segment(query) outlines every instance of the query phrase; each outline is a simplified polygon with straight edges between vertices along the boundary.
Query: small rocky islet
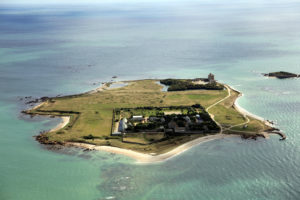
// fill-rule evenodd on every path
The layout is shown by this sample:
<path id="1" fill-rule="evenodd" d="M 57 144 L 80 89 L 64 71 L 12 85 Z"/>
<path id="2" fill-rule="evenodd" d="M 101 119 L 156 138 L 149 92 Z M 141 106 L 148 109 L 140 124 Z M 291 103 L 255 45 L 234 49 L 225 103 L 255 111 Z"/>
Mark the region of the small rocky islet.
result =
<path id="1" fill-rule="evenodd" d="M 295 78 L 299 78 L 300 76 L 300 74 L 297 74 L 283 71 L 279 71 L 277 72 L 263 73 L 264 76 L 269 77 L 274 77 L 280 79 Z"/>

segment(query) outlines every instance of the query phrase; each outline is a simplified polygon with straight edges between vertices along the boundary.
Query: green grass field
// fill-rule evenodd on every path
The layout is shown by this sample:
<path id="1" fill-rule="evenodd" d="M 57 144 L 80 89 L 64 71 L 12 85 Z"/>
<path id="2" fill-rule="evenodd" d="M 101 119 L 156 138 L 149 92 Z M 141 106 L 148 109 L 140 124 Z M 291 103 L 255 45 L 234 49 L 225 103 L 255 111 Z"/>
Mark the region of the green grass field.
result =
<path id="1" fill-rule="evenodd" d="M 182 136 L 173 138 L 153 144 L 147 145 L 130 144 L 122 142 L 121 138 L 110 136 L 111 131 L 113 108 L 126 108 L 150 106 L 164 107 L 165 106 L 190 106 L 194 104 L 200 104 L 205 108 L 213 104 L 226 97 L 229 91 L 225 90 L 194 90 L 170 92 L 161 92 L 162 86 L 158 85 L 156 80 L 140 80 L 138 81 L 130 81 L 127 86 L 121 88 L 109 89 L 90 94 L 86 93 L 85 94 L 61 97 L 53 98 L 45 103 L 37 109 L 27 111 L 28 114 L 44 114 L 56 116 L 71 116 L 70 123 L 65 127 L 59 131 L 46 133 L 46 136 L 52 141 L 67 142 L 73 141 L 91 143 L 97 145 L 109 145 L 122 148 L 130 149 L 142 152 L 153 153 L 162 153 L 188 141 L 192 140 L 203 135 Z M 242 123 L 246 121 L 244 117 L 232 107 L 233 104 L 239 93 L 232 91 L 232 96 L 209 110 L 209 112 L 215 116 L 215 120 L 225 127 L 228 127 Z M 265 129 L 265 125 L 261 122 L 257 120 L 251 119 L 248 129 L 252 131 L 261 131 Z M 136 140 L 143 142 L 150 140 L 143 136 Z M 233 130 L 246 131 L 241 127 L 236 126 Z M 83 139 L 89 135 L 93 135 L 95 139 Z"/>

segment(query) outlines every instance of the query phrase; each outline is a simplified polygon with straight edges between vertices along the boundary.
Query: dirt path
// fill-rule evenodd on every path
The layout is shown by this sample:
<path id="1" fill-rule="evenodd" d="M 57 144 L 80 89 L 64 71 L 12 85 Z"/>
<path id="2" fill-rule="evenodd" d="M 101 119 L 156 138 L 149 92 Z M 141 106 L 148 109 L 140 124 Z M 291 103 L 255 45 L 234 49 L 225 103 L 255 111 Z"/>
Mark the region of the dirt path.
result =
<path id="1" fill-rule="evenodd" d="M 211 117 L 220 128 L 221 129 L 219 133 L 220 134 L 222 134 L 224 130 L 229 130 L 235 127 L 242 126 L 247 124 L 251 121 L 250 120 L 246 114 L 242 112 L 241 113 L 245 119 L 246 121 L 242 123 L 230 126 L 230 127 L 223 129 L 222 125 L 214 119 L 214 115 L 210 113 L 209 114 L 209 109 L 210 109 L 222 102 L 229 98 L 231 95 L 231 89 L 226 85 L 224 85 L 226 88 L 228 92 L 228 95 L 224 98 L 213 104 L 206 108 L 206 110 Z M 238 132 L 243 132 L 241 131 L 235 131 Z"/>
<path id="2" fill-rule="evenodd" d="M 229 98 L 231 96 L 231 92 L 230 88 L 226 85 L 225 86 L 228 92 L 228 95 L 222 99 L 206 108 L 206 112 L 208 112 L 208 113 L 214 122 L 220 127 L 220 131 L 219 134 L 222 134 L 223 132 L 223 128 L 221 124 L 214 119 L 214 115 L 209 112 L 209 108 L 210 109 L 222 102 Z"/>

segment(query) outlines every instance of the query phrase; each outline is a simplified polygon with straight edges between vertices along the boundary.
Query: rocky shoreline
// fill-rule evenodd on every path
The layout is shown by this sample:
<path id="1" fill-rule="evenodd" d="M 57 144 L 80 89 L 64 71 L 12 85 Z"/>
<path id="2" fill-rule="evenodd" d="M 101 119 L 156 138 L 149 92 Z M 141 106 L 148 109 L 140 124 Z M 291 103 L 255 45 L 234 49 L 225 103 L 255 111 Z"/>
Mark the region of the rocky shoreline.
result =
<path id="1" fill-rule="evenodd" d="M 276 134 L 280 136 L 281 138 L 278 140 L 284 140 L 286 139 L 286 135 L 279 129 L 275 127 L 273 122 L 269 120 L 266 120 L 261 117 L 251 113 L 246 110 L 240 106 L 239 105 L 237 102 L 238 99 L 236 99 L 233 106 L 237 111 L 241 113 L 245 116 L 248 116 L 261 121 L 265 123 L 270 128 L 262 133 L 258 133 L 255 135 L 241 135 L 241 138 L 244 139 L 252 139 L 256 140 L 258 138 L 256 137 L 261 137 L 266 138 L 266 135 L 264 134 Z M 243 93 L 242 93 L 238 90 L 232 87 L 227 85 L 229 88 L 239 93 L 239 98 L 243 96 Z"/>

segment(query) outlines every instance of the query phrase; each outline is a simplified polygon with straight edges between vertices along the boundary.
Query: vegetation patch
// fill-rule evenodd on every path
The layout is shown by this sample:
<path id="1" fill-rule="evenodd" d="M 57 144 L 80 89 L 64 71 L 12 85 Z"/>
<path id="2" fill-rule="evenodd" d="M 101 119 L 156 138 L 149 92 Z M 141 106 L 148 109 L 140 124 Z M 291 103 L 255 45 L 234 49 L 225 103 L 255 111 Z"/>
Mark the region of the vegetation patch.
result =
<path id="1" fill-rule="evenodd" d="M 215 82 L 216 81 L 205 83 L 204 81 L 207 79 L 203 79 L 205 84 L 197 84 L 195 79 L 192 80 L 188 79 L 164 79 L 166 80 L 161 80 L 160 83 L 169 86 L 167 91 L 178 91 L 193 90 L 197 90 L 201 89 L 206 90 L 223 90 L 224 88 L 224 86 Z"/>

